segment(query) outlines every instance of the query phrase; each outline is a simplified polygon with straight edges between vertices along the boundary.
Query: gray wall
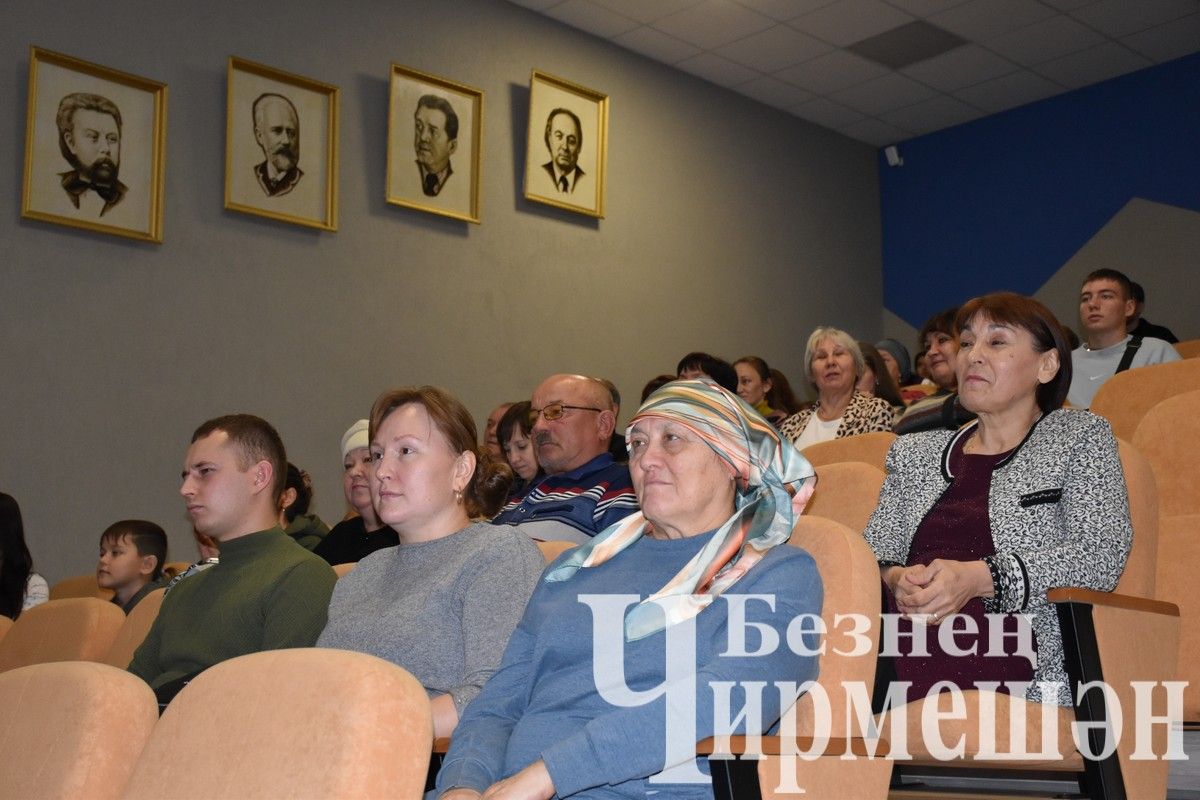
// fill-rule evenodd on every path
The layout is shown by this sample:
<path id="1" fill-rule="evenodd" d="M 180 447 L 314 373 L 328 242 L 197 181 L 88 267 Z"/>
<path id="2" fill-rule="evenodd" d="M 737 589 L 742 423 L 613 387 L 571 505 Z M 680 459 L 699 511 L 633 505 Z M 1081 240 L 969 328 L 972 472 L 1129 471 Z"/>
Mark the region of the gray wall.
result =
<path id="1" fill-rule="evenodd" d="M 52 580 L 93 569 L 98 533 L 115 518 L 146 517 L 167 527 L 176 561 L 195 556 L 176 487 L 190 430 L 209 416 L 237 410 L 259 413 L 278 425 L 293 460 L 313 473 L 321 515 L 333 522 L 342 515 L 338 437 L 385 387 L 428 382 L 446 386 L 480 418 L 500 399 L 524 397 L 544 374 L 566 370 L 611 377 L 633 404 L 644 382 L 698 347 L 733 357 L 757 352 L 798 379 L 804 339 L 814 324 L 830 322 L 872 339 L 880 333 L 881 299 L 878 187 L 874 150 L 499 1 L 302 0 L 268 12 L 231 0 L 113 3 L 97 15 L 91 2 L 18 0 L 7 5 L 0 33 L 0 101 L 9 114 L 9 135 L 0 138 L 0 308 L 0 453 L 0 488 L 20 500 L 38 570 Z M 19 200 L 30 43 L 169 83 L 165 244 L 145 244 L 21 219 Z M 328 235 L 222 209 L 226 58 L 232 54 L 341 86 L 340 231 Z M 483 88 L 485 96 L 482 226 L 467 225 L 384 203 L 387 76 L 392 61 Z M 525 202 L 520 192 L 530 68 L 546 70 L 611 95 L 607 219 L 600 222 Z"/>

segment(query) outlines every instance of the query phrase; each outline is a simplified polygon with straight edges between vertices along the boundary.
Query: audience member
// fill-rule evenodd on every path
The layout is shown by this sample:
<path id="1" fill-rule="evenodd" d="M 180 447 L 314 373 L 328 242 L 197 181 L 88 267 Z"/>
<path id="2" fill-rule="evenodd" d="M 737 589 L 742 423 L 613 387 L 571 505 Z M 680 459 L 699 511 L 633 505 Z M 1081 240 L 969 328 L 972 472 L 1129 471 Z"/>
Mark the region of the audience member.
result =
<path id="1" fill-rule="evenodd" d="M 1179 339 L 1174 335 L 1172 331 L 1164 326 L 1154 324 L 1145 319 L 1142 315 L 1144 311 L 1146 300 L 1144 287 L 1139 283 L 1131 281 L 1131 294 L 1135 304 L 1134 311 L 1126 320 L 1126 329 L 1128 333 L 1134 336 L 1157 338 L 1172 344 L 1178 343 Z"/>
<path id="2" fill-rule="evenodd" d="M 615 423 L 609 390 L 601 383 L 585 376 L 560 374 L 546 378 L 532 394 L 530 420 L 538 461 L 546 475 L 524 498 L 508 503 L 492 523 L 499 525 L 518 525 L 533 539 L 584 542 L 638 508 L 627 466 L 614 461 L 607 449 Z"/>
<path id="3" fill-rule="evenodd" d="M 930 379 L 937 387 L 935 392 L 928 397 L 911 403 L 893 428 L 898 436 L 929 430 L 954 429 L 974 418 L 972 413 L 964 409 L 958 399 L 955 366 L 958 349 L 958 331 L 954 328 L 958 308 L 949 308 L 935 314 L 926 321 L 918 335 L 918 346 L 923 348 L 924 359 L 920 363 L 926 370 Z"/>
<path id="4" fill-rule="evenodd" d="M 767 396 L 767 401 L 772 408 L 782 412 L 789 416 L 803 410 L 807 404 L 800 401 L 795 394 L 786 375 L 777 368 L 771 367 L 770 372 L 772 387 Z"/>
<path id="5" fill-rule="evenodd" d="M 771 407 L 769 397 L 774 387 L 771 377 L 771 371 L 764 359 L 756 356 L 744 356 L 733 363 L 738 379 L 737 394 L 760 414 L 774 425 L 780 425 L 789 414 L 784 410 Z"/>
<path id="6" fill-rule="evenodd" d="M 856 390 L 865 394 L 882 398 L 892 406 L 894 411 L 902 412 L 906 405 L 902 397 L 898 386 L 879 350 L 869 342 L 859 341 L 858 344 L 864 360 L 864 369 L 856 385 Z"/>
<path id="7" fill-rule="evenodd" d="M 862 354 L 855 340 L 845 332 L 831 327 L 818 327 L 809 337 L 805 352 L 805 365 L 808 378 L 819 396 L 812 405 L 789 417 L 780 425 L 780 432 L 800 449 L 812 444 L 862 433 L 892 430 L 894 413 L 887 400 L 856 391 L 856 383 L 866 367 Z"/>
<path id="8" fill-rule="evenodd" d="M 914 374 L 910 365 L 911 359 L 907 348 L 900 342 L 893 338 L 885 338 L 874 344 L 897 386 L 902 387 L 918 382 L 918 378 Z"/>
<path id="9" fill-rule="evenodd" d="M 285 487 L 280 500 L 280 525 L 288 536 L 306 549 L 313 550 L 329 532 L 329 528 L 318 516 L 309 513 L 313 496 L 312 480 L 307 472 L 288 461 Z"/>
<path id="10" fill-rule="evenodd" d="M 214 566 L 219 563 L 219 548 L 212 538 L 200 532 L 193 527 L 192 534 L 197 547 L 198 559 L 181 572 L 170 579 L 166 584 L 164 596 L 171 591 L 173 587 L 183 580 L 199 572 Z"/>
<path id="11" fill-rule="evenodd" d="M 111 525 L 102 533 L 99 543 L 99 557 L 96 574 L 98 586 L 114 591 L 112 602 L 120 606 L 126 615 L 149 593 L 163 586 L 162 573 L 166 562 L 168 545 L 166 534 L 160 526 L 152 522 L 137 519 L 119 521 Z"/>
<path id="12" fill-rule="evenodd" d="M 475 423 L 461 402 L 443 390 L 425 386 L 386 392 L 373 404 L 370 427 L 372 462 L 374 466 L 373 498 L 381 520 L 398 532 L 400 545 L 370 555 L 338 582 L 329 607 L 329 621 L 317 642 L 318 646 L 360 651 L 394 662 L 411 673 L 432 697 L 434 736 L 450 736 L 463 711 L 495 669 L 545 562 L 536 545 L 519 532 L 472 521 L 494 514 L 508 492 L 512 471 L 479 448 Z"/>
<path id="13" fill-rule="evenodd" d="M 513 402 L 505 402 L 494 408 L 488 416 L 486 421 L 484 441 L 486 449 L 490 452 L 493 458 L 497 460 L 503 460 L 503 452 L 497 434 L 497 427 L 501 418 L 513 404 Z"/>
<path id="14" fill-rule="evenodd" d="M 956 315 L 961 344 L 955 360 L 962 403 L 979 420 L 956 431 L 933 431 L 897 439 L 887 457 L 887 478 L 864 536 L 879 560 L 888 611 L 927 621 L 928 628 L 901 620 L 901 639 L 912 651 L 894 661 L 880 660 L 881 689 L 891 679 L 910 682 L 908 700 L 920 698 L 944 679 L 970 690 L 979 682 L 1033 681 L 1025 696 L 1031 700 L 1067 706 L 1071 700 L 1057 613 L 1045 594 L 1056 585 L 1111 591 L 1122 573 L 1132 536 L 1126 489 L 1115 439 L 1106 421 L 1085 411 L 1061 409 L 1071 381 L 1071 359 L 1064 332 L 1049 310 L 1033 299 L 1010 293 L 996 293 L 968 301 Z M 1015 653 L 1014 637 L 1006 638 L 1005 657 L 990 657 L 997 625 L 1009 632 L 1031 623 L 1037 664 Z M 956 633 L 945 650 L 936 628 L 951 615 L 967 615 L 974 624 L 951 624 Z"/>
<path id="15" fill-rule="evenodd" d="M 180 492 L 195 529 L 220 544 L 220 563 L 190 576 L 173 586 L 165 598 L 156 620 L 128 669 L 149 683 L 162 703 L 168 702 L 192 677 L 211 665 L 247 653 L 273 649 L 313 646 L 324 625 L 335 576 L 329 565 L 288 538 L 278 524 L 279 499 L 283 491 L 287 461 L 284 446 L 276 430 L 264 420 L 244 413 L 210 419 L 195 431 L 185 459 Z"/>
<path id="16" fill-rule="evenodd" d="M 0 493 L 0 614 L 15 620 L 25 610 L 49 600 L 48 585 L 42 576 L 33 571 L 33 560 L 25 540 L 23 522 L 19 506 L 16 500 L 8 494 Z"/>
<path id="17" fill-rule="evenodd" d="M 531 425 L 529 412 L 531 405 L 528 401 L 522 401 L 512 405 L 502 418 L 497 429 L 505 460 L 514 473 L 514 480 L 508 496 L 509 501 L 520 499 L 532 489 L 541 473 L 531 435 Z"/>
<path id="18" fill-rule="evenodd" d="M 400 540 L 394 530 L 380 521 L 373 504 L 370 480 L 373 472 L 368 431 L 368 420 L 362 419 L 357 421 L 346 431 L 341 440 L 343 467 L 343 488 L 346 501 L 356 513 L 334 526 L 312 551 L 332 565 L 357 562 L 376 550 L 396 546 Z"/>
<path id="19" fill-rule="evenodd" d="M 684 356 L 678 363 L 676 373 L 677 379 L 693 379 L 707 376 L 731 392 L 737 392 L 738 379 L 736 372 L 728 362 L 716 356 L 702 352 L 692 352 Z"/>
<path id="20" fill-rule="evenodd" d="M 646 383 L 642 390 L 640 402 L 644 403 L 649 396 L 667 383 L 676 380 L 676 376 L 669 374 L 660 374 Z"/>
<path id="21" fill-rule="evenodd" d="M 1122 272 L 1109 269 L 1099 269 L 1086 276 L 1081 287 L 1079 308 L 1083 345 L 1072 352 L 1073 375 L 1068 396 L 1071 405 L 1081 408 L 1089 407 L 1096 392 L 1114 374 L 1128 369 L 1179 360 L 1180 356 L 1169 343 L 1158 338 L 1129 335 L 1126 331 L 1126 320 L 1135 313 L 1136 306 L 1130 281 Z"/>
<path id="22" fill-rule="evenodd" d="M 916 353 L 913 359 L 915 374 L 920 377 L 922 383 L 926 383 L 933 384 L 929 369 L 926 360 L 926 351 L 923 344 L 919 343 L 920 351 Z"/>
<path id="23" fill-rule="evenodd" d="M 613 382 L 605 378 L 595 378 L 607 388 L 612 399 L 611 407 L 614 417 L 614 429 L 609 441 L 608 451 L 616 463 L 626 463 L 628 459 L 628 454 L 624 439 L 618 432 L 621 400 L 619 391 Z"/>
<path id="24" fill-rule="evenodd" d="M 441 800 L 487 797 L 711 797 L 711 785 L 689 785 L 649 776 L 680 765 L 701 776 L 694 740 L 670 739 L 667 708 L 675 700 L 695 722 L 695 740 L 714 734 L 714 703 L 720 681 L 771 687 L 776 680 L 802 683 L 817 676 L 815 653 L 817 634 L 793 630 L 796 617 L 821 613 L 822 580 L 810 555 L 787 544 L 794 522 L 813 490 L 813 468 L 762 418 L 713 382 L 696 380 L 664 385 L 635 415 L 627 431 L 631 470 L 643 510 L 607 529 L 589 543 L 565 553 L 545 572 L 509 644 L 501 666 L 463 717 L 436 781 Z M 597 679 L 643 690 L 663 685 L 682 672 L 678 684 L 694 686 L 695 696 L 616 706 L 597 689 Z M 664 658 L 665 628 L 682 623 L 694 626 L 694 671 Z M 782 712 L 781 692 L 765 691 L 751 731 L 743 714 L 734 733 L 759 734 L 774 724 Z M 786 635 L 794 646 L 764 647 L 754 654 L 736 646 L 747 626 L 781 644 Z M 744 605 L 744 620 L 734 623 L 733 604 L 718 600 L 726 592 L 768 600 Z M 603 650 L 616 650 L 617 677 L 595 671 Z M 608 599 L 606 615 L 587 597 Z"/>

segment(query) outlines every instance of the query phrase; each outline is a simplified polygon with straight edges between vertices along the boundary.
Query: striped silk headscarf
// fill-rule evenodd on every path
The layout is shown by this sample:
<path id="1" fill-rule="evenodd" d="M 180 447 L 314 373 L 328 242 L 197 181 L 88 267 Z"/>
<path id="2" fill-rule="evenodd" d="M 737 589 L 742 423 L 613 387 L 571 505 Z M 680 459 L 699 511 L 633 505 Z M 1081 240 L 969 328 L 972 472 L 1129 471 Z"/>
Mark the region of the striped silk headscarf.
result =
<path id="1" fill-rule="evenodd" d="M 653 417 L 667 418 L 692 430 L 729 466 L 736 477 L 735 511 L 705 546 L 667 584 L 627 613 L 625 622 L 626 641 L 637 640 L 698 614 L 746 573 L 771 548 L 787 541 L 794 525 L 793 495 L 802 509 L 815 489 L 815 474 L 811 464 L 758 413 L 738 397 L 707 379 L 670 382 L 653 394 L 632 419 L 625 433 L 628 445 L 632 428 L 641 420 Z M 598 566 L 637 541 L 651 526 L 640 511 L 608 527 L 588 543 L 570 552 L 560 565 L 547 574 L 546 581 L 566 581 L 579 569 Z"/>

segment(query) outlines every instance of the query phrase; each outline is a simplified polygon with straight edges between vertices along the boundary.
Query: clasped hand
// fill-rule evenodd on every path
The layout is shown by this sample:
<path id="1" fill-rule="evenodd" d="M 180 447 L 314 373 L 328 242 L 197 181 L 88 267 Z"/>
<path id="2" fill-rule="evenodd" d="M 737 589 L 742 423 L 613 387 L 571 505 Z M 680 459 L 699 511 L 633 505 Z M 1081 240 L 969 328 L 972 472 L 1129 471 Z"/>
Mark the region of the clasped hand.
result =
<path id="1" fill-rule="evenodd" d="M 930 623 L 936 624 L 958 611 L 972 598 L 990 595 L 991 580 L 989 568 L 981 561 L 966 562 L 946 559 L 935 559 L 927 565 L 891 568 L 885 578 L 901 612 L 907 616 L 926 614 Z M 986 588 L 982 582 L 986 578 Z"/>

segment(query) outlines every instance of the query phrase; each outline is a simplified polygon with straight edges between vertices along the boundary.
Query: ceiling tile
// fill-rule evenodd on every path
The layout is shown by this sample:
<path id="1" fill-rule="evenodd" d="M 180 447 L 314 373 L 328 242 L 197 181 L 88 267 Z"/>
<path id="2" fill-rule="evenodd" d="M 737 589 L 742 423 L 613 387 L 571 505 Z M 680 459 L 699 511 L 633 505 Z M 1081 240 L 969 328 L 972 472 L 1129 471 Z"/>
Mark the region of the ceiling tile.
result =
<path id="1" fill-rule="evenodd" d="M 967 0 L 886 0 L 890 5 L 895 6 L 912 15 L 923 18 L 962 4 Z"/>
<path id="2" fill-rule="evenodd" d="M 857 140 L 881 147 L 911 138 L 913 133 L 876 119 L 868 118 L 850 124 L 840 129 L 841 132 Z"/>
<path id="3" fill-rule="evenodd" d="M 1025 66 L 1031 66 L 1082 50 L 1105 41 L 1103 36 L 1065 15 L 1059 15 L 1003 35 L 986 42 L 987 47 Z"/>
<path id="4" fill-rule="evenodd" d="M 702 52 L 698 48 L 648 27 L 642 27 L 616 37 L 614 41 L 622 46 L 667 64 L 673 64 Z"/>
<path id="5" fill-rule="evenodd" d="M 981 41 L 995 37 L 1012 30 L 1032 24 L 1055 14 L 1053 10 L 1034 0 L 971 0 L 966 3 L 929 17 L 931 22 L 970 40 Z"/>
<path id="6" fill-rule="evenodd" d="M 1063 11 L 1069 11 L 1097 2 L 1097 0 L 1043 0 L 1046 4 Z"/>
<path id="7" fill-rule="evenodd" d="M 824 98 L 817 98 L 792 108 L 792 114 L 829 128 L 837 129 L 863 118 L 862 114 L 856 111 L 837 104 Z"/>
<path id="8" fill-rule="evenodd" d="M 765 29 L 774 24 L 773 20 L 746 8 L 717 0 L 706 0 L 702 3 L 658 20 L 652 25 L 657 29 L 704 49 L 712 49 Z"/>
<path id="9" fill-rule="evenodd" d="M 958 90 L 954 94 L 968 103 L 989 112 L 994 113 L 1020 106 L 1064 92 L 1064 88 L 1045 78 L 1028 71 L 1019 71 L 995 79 Z"/>
<path id="10" fill-rule="evenodd" d="M 1117 43 L 1109 41 L 1089 49 L 1052 61 L 1037 66 L 1035 71 L 1069 88 L 1078 88 L 1152 65 L 1150 60 Z"/>
<path id="11" fill-rule="evenodd" d="M 627 17 L 643 23 L 649 23 L 668 15 L 697 4 L 699 0 L 656 0 L 649 2 L 642 0 L 591 0 L 596 4 Z"/>
<path id="12" fill-rule="evenodd" d="M 776 25 L 763 31 L 718 48 L 717 53 L 741 64 L 763 72 L 772 72 L 813 58 L 834 50 L 832 46 L 784 25 Z"/>
<path id="13" fill-rule="evenodd" d="M 514 4 L 528 8 L 537 11 L 543 11 L 563 1 L 561 0 L 509 0 Z"/>
<path id="14" fill-rule="evenodd" d="M 1145 56 L 1159 62 L 1171 60 L 1200 50 L 1200 14 L 1195 14 L 1169 23 L 1122 38 L 1123 43 Z"/>
<path id="15" fill-rule="evenodd" d="M 846 88 L 870 79 L 888 73 L 887 69 L 880 65 L 846 51 L 836 50 L 828 54 L 792 67 L 775 72 L 776 77 L 818 94 L 824 94 Z"/>
<path id="16" fill-rule="evenodd" d="M 759 76 L 756 72 L 713 53 L 705 52 L 693 57 L 676 63 L 676 67 L 716 84 L 726 87 L 732 87 L 749 81 Z"/>
<path id="17" fill-rule="evenodd" d="M 951 91 L 974 84 L 983 82 L 1016 71 L 1016 65 L 977 45 L 970 44 L 903 69 L 903 73 L 937 89 Z"/>
<path id="18" fill-rule="evenodd" d="M 780 108 L 789 109 L 814 97 L 811 93 L 784 82 L 771 77 L 763 76 L 736 87 L 736 91 L 766 104 Z"/>
<path id="19" fill-rule="evenodd" d="M 908 23 L 852 44 L 845 49 L 895 70 L 930 59 L 966 45 L 967 41 L 956 35 L 923 20 L 914 20 Z"/>
<path id="20" fill-rule="evenodd" d="M 611 38 L 640 26 L 637 22 L 587 0 L 569 0 L 546 11 L 547 15 L 567 24 L 598 36 Z"/>
<path id="21" fill-rule="evenodd" d="M 897 109 L 880 115 L 884 121 L 921 134 L 953 126 L 984 116 L 986 112 L 953 97 L 941 95 L 909 107 Z"/>
<path id="22" fill-rule="evenodd" d="M 891 110 L 914 104 L 932 97 L 936 94 L 932 89 L 902 75 L 890 73 L 829 95 L 829 99 L 862 112 L 868 115 L 877 116 Z"/>
<path id="23" fill-rule="evenodd" d="M 879 0 L 841 0 L 841 1 L 791 20 L 788 24 L 797 29 L 838 46 L 848 45 L 911 22 L 915 18 Z"/>
<path id="24" fill-rule="evenodd" d="M 790 20 L 821 7 L 831 4 L 837 0 L 735 0 L 738 4 L 771 17 L 776 20 L 783 21 Z"/>
<path id="25" fill-rule="evenodd" d="M 1200 8 L 1196 0 L 1126 0 L 1101 0 L 1094 4 L 1071 12 L 1073 16 L 1110 36 L 1120 37 L 1153 27 L 1162 23 L 1194 13 Z"/>

